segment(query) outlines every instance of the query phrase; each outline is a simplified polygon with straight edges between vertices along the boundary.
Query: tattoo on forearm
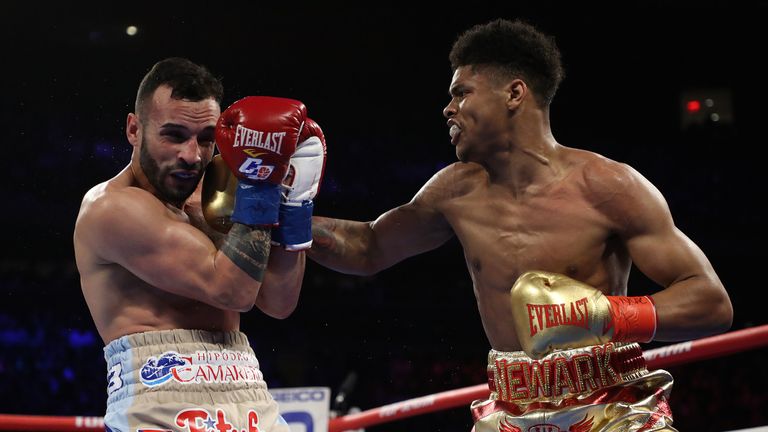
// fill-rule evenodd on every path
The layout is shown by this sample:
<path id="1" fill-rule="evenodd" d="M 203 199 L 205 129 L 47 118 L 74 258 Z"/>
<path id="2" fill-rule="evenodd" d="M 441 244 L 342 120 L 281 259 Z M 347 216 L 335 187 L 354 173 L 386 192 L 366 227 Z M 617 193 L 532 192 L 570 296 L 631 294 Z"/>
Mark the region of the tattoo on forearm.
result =
<path id="1" fill-rule="evenodd" d="M 252 228 L 235 222 L 230 230 L 222 245 L 221 250 L 230 260 L 254 279 L 262 282 L 265 273 L 269 256 L 271 239 L 271 228 L 258 227 Z"/>
<path id="2" fill-rule="evenodd" d="M 309 252 L 316 252 L 319 254 L 326 253 L 326 254 L 339 251 L 340 247 L 339 241 L 334 234 L 336 227 L 335 221 L 332 219 L 319 217 L 313 220 L 312 228 L 313 242 L 314 240 L 313 247 Z"/>

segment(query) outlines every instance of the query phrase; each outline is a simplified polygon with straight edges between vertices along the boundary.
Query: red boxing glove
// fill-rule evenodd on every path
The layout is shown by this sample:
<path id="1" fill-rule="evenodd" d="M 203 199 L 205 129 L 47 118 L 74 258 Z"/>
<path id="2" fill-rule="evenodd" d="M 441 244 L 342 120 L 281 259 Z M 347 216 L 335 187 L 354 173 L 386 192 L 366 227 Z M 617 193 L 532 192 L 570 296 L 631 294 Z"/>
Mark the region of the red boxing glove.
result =
<path id="1" fill-rule="evenodd" d="M 287 173 L 291 157 L 295 152 L 306 118 L 306 108 L 303 103 L 297 100 L 273 97 L 251 96 L 236 101 L 221 114 L 216 126 L 216 143 L 224 162 L 238 179 L 233 212 L 231 217 L 232 221 L 251 226 L 274 226 L 278 224 L 281 184 Z"/>
<path id="2" fill-rule="evenodd" d="M 302 102 L 291 99 L 261 96 L 250 96 L 239 100 L 228 107 L 221 115 L 216 127 L 216 142 L 223 159 L 237 178 L 250 183 L 265 181 L 275 184 L 280 184 L 286 175 L 291 157 L 295 152 L 306 118 L 306 108 Z"/>

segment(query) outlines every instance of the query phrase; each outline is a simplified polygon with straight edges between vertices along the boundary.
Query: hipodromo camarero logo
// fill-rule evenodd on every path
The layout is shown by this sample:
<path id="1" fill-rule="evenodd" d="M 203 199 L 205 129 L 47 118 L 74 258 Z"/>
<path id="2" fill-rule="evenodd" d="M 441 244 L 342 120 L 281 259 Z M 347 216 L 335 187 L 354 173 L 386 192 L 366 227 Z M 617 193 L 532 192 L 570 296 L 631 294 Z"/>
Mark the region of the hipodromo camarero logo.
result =
<path id="1" fill-rule="evenodd" d="M 263 381 L 263 376 L 259 368 L 258 361 L 251 353 L 237 351 L 223 350 L 221 351 L 197 351 L 191 354 L 181 354 L 171 351 L 166 352 L 159 356 L 148 358 L 140 370 L 140 378 L 142 383 L 149 387 L 159 386 L 171 380 L 182 384 L 211 383 L 256 382 Z"/>

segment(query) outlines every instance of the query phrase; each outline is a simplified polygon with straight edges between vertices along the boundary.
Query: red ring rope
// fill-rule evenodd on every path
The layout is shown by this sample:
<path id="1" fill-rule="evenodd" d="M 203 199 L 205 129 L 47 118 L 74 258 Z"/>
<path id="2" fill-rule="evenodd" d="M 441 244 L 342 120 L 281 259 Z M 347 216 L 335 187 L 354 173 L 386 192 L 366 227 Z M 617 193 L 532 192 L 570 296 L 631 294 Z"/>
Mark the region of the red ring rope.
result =
<path id="1" fill-rule="evenodd" d="M 81 431 L 104 432 L 104 422 L 103 417 L 86 417 L 80 416 L 74 417 L 54 416 L 18 415 L 6 414 L 0 414 L 0 430 L 17 431 L 37 431 L 56 432 Z"/>
<path id="2" fill-rule="evenodd" d="M 366 427 L 469 404 L 473 400 L 487 398 L 490 393 L 486 383 L 407 400 L 330 420 L 329 425 L 329 432 L 338 432 Z M 723 356 L 768 345 L 768 324 L 692 341 L 675 344 L 644 352 L 649 369 L 666 367 Z M 0 414 L 0 431 L 95 432 L 104 432 L 103 417 L 69 417 L 22 415 Z"/>

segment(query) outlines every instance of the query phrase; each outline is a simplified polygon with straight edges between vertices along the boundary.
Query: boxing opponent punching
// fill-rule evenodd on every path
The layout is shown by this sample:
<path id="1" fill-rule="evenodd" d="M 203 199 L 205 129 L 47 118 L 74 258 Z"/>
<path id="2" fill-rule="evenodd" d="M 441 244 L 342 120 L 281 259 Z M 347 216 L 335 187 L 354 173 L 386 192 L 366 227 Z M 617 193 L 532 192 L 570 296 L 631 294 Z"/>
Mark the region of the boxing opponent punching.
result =
<path id="1" fill-rule="evenodd" d="M 368 222 L 315 217 L 313 227 L 315 244 L 308 254 L 316 262 L 344 273 L 372 275 L 410 256 L 437 248 L 455 235 L 461 242 L 485 332 L 491 344 L 488 367 L 492 392 L 490 400 L 472 403 L 475 431 L 673 430 L 667 402 L 673 379 L 666 371 L 647 371 L 637 342 L 686 340 L 724 331 L 731 325 L 732 309 L 728 295 L 703 251 L 676 227 L 662 194 L 634 168 L 588 151 L 567 147 L 557 142 L 550 128 L 549 107 L 564 74 L 555 40 L 521 21 L 497 20 L 471 28 L 457 39 L 449 56 L 454 72 L 449 89 L 450 101 L 443 111 L 459 161 L 437 172 L 410 201 Z M 632 264 L 661 287 L 651 297 L 627 297 L 627 283 Z M 442 288 L 425 286 L 418 289 L 437 290 Z"/>
<path id="2" fill-rule="evenodd" d="M 130 164 L 117 175 L 86 192 L 75 227 L 74 246 L 84 296 L 104 344 L 108 371 L 106 428 L 113 431 L 168 430 L 195 432 L 208 430 L 267 431 L 289 431 L 270 395 L 247 337 L 239 331 L 240 315 L 255 306 L 272 317 L 286 318 L 296 306 L 304 270 L 304 251 L 311 241 L 311 199 L 318 186 L 310 182 L 284 186 L 287 173 L 319 182 L 325 153 L 319 127 L 307 128 L 306 107 L 293 99 L 251 97 L 239 100 L 220 114 L 221 83 L 204 68 L 185 59 L 173 58 L 157 62 L 140 83 L 134 113 L 127 114 L 126 135 L 133 148 Z M 237 178 L 234 196 L 235 209 L 227 231 L 219 219 L 210 227 L 204 219 L 203 207 L 219 205 L 215 202 L 201 203 L 201 180 L 217 144 L 224 162 L 214 165 L 206 176 L 215 179 Z M 211 196 L 222 196 L 210 179 Z"/>

